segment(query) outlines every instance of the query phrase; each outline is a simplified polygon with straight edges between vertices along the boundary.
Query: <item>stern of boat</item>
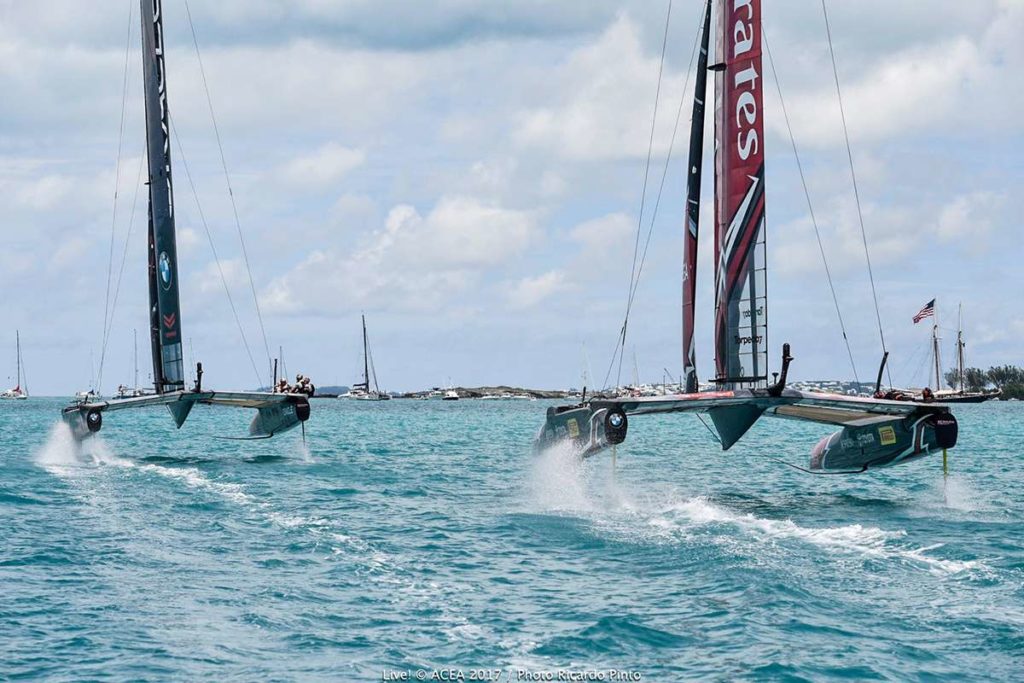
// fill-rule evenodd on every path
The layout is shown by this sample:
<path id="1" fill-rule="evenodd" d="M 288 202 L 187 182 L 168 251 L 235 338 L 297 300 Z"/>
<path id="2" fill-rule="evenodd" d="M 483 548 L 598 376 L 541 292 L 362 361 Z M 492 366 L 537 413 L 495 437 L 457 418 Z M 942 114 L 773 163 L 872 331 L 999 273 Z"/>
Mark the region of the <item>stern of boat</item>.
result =
<path id="1" fill-rule="evenodd" d="M 538 452 L 552 448 L 567 447 L 582 458 L 587 458 L 624 441 L 628 427 L 628 420 L 624 411 L 617 405 L 578 404 L 566 406 L 554 406 L 547 409 L 545 422 L 534 441 L 534 451 Z"/>

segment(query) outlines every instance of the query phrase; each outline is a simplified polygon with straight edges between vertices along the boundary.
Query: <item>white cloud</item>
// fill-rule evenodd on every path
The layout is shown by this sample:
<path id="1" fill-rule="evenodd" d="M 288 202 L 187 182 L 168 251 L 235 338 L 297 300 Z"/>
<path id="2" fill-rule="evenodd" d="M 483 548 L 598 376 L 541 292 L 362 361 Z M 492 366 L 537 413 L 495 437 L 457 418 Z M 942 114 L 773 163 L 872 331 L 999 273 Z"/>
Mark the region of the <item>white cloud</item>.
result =
<path id="1" fill-rule="evenodd" d="M 987 236 L 993 229 L 1005 205 L 1002 196 L 988 191 L 979 191 L 958 196 L 943 204 L 935 204 L 924 198 L 916 205 L 867 203 L 863 205 L 865 226 L 872 263 L 878 265 L 904 264 L 911 255 L 936 242 L 960 246 L 972 257 L 982 256 L 987 250 Z M 821 238 L 833 275 L 843 275 L 866 269 L 862 234 L 855 207 L 851 200 L 836 200 L 817 216 Z M 822 274 L 823 270 L 819 248 L 810 218 L 802 217 L 788 224 L 771 227 L 773 237 L 769 237 L 769 244 L 775 244 L 769 266 L 785 276 L 801 277 L 807 274 Z"/>
<path id="2" fill-rule="evenodd" d="M 970 250 L 975 253 L 987 244 L 986 236 L 994 227 L 994 216 L 1005 204 L 1004 197 L 989 191 L 979 191 L 955 198 L 940 210 L 936 222 L 936 233 L 941 240 L 948 242 L 966 239 Z"/>
<path id="3" fill-rule="evenodd" d="M 852 140 L 860 144 L 944 129 L 956 132 L 964 125 L 1022 129 L 1018 112 L 1024 101 L 1024 91 L 1014 87 L 1024 66 L 1024 53 L 1018 37 L 1024 29 L 1024 3 L 1004 1 L 982 9 L 968 21 L 943 25 L 936 39 L 894 45 L 873 54 L 861 54 L 859 35 L 849 35 L 850 27 L 834 26 L 832 30 L 844 33 L 850 45 L 845 53 L 843 44 L 836 47 L 845 112 Z M 775 58 L 786 90 L 803 81 L 804 85 L 784 93 L 790 118 L 800 144 L 836 147 L 843 144 L 842 125 L 828 55 L 824 48 L 819 58 L 809 61 L 806 54 Z M 770 111 L 766 122 L 783 140 L 787 135 L 774 84 L 770 80 L 764 85 Z M 980 27 L 970 25 L 982 17 L 990 22 Z M 936 6 L 929 14 L 941 15 L 944 10 Z M 791 78 L 790 70 L 797 72 L 801 79 Z M 950 7 L 950 16 L 959 9 Z M 928 34 L 923 30 L 917 40 Z"/>
<path id="4" fill-rule="evenodd" d="M 227 259 L 221 258 L 219 264 L 213 261 L 209 262 L 193 278 L 193 283 L 197 286 L 199 291 L 205 294 L 215 294 L 219 295 L 223 292 L 225 280 L 233 295 L 236 290 L 241 291 L 242 287 L 248 288 L 248 279 L 243 261 L 237 258 Z"/>
<path id="5" fill-rule="evenodd" d="M 370 235 L 363 245 L 352 249 L 339 246 L 314 251 L 288 273 L 274 280 L 264 293 L 263 300 L 268 311 L 287 313 L 314 312 L 333 314 L 368 306 L 403 309 L 437 309 L 481 280 L 485 273 L 517 259 L 540 235 L 534 213 L 507 209 L 462 196 L 442 197 L 425 218 L 411 205 L 399 205 L 390 210 L 383 228 Z"/>
<path id="6" fill-rule="evenodd" d="M 512 307 L 519 310 L 531 308 L 537 305 L 554 294 L 564 291 L 568 288 L 565 273 L 557 270 L 553 270 L 535 277 L 527 277 L 520 280 L 509 289 L 506 295 L 509 302 Z"/>
<path id="7" fill-rule="evenodd" d="M 335 185 L 343 176 L 364 163 L 366 154 L 361 150 L 352 149 L 330 142 L 311 153 L 294 158 L 283 166 L 280 174 L 283 180 L 295 187 L 321 189 Z"/>
<path id="8" fill-rule="evenodd" d="M 541 149 L 575 160 L 588 160 L 644 157 L 647 153 L 654 97 L 657 87 L 659 54 L 646 55 L 636 25 L 627 15 L 621 15 L 598 40 L 575 50 L 564 63 L 552 71 L 547 78 L 549 85 L 544 104 L 519 111 L 515 139 L 525 147 Z M 663 154 L 667 149 L 684 77 L 666 68 L 662 86 L 655 146 L 655 154 Z"/>

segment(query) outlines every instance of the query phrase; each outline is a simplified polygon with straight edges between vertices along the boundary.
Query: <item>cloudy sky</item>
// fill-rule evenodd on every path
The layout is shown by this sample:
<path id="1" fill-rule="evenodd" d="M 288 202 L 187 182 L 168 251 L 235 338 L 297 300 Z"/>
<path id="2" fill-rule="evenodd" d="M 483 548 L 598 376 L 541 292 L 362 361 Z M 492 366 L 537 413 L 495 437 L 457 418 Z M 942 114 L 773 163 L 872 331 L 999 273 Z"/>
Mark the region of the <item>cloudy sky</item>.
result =
<path id="1" fill-rule="evenodd" d="M 432 0 L 191 0 L 191 9 L 271 349 L 283 346 L 290 372 L 302 370 L 320 384 L 352 382 L 359 369 L 359 312 L 366 312 L 378 375 L 387 389 L 500 382 L 541 387 L 577 386 L 587 362 L 601 383 L 625 306 L 668 0 Z M 863 207 L 895 382 L 923 381 L 928 328 L 909 319 L 929 298 L 938 297 L 942 326 L 955 325 L 956 305 L 963 301 L 970 364 L 1024 363 L 1022 187 L 1024 183 L 1024 3 L 1014 0 L 865 0 L 828 5 Z M 0 338 L 0 380 L 14 373 L 14 329 L 21 331 L 30 386 L 35 394 L 64 394 L 87 386 L 100 358 L 112 224 L 116 276 L 122 251 L 127 257 L 105 362 L 103 390 L 130 379 L 133 328 L 146 355 L 145 201 L 132 208 L 144 146 L 137 0 L 0 2 Z M 764 20 L 862 380 L 874 374 L 880 350 L 819 0 L 771 0 Z M 851 378 L 771 73 L 765 79 L 771 359 L 784 340 L 793 343 L 796 378 Z M 170 109 L 198 197 L 260 372 L 267 363 L 183 0 L 164 0 Z M 682 214 L 689 115 L 685 102 L 626 345 L 646 381 L 679 371 Z M 183 330 L 212 387 L 255 386 L 180 153 L 174 147 Z M 650 184 L 656 189 L 668 154 L 701 9 L 697 0 L 674 0 Z M 698 306 L 698 373 L 706 379 L 712 368 L 709 240 L 705 239 Z M 129 46 L 127 99 L 120 167 L 118 151 L 126 41 Z"/>

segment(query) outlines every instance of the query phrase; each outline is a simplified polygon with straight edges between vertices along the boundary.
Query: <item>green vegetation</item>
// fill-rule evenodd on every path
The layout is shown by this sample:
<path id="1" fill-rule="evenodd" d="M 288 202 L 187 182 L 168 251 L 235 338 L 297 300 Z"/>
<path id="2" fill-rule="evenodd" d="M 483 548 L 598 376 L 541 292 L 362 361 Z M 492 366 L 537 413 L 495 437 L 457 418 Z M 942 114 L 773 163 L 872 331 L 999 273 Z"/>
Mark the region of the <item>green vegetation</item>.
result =
<path id="1" fill-rule="evenodd" d="M 987 371 L 977 368 L 964 368 L 964 389 L 969 392 L 977 392 L 994 388 L 1002 390 L 1002 399 L 1015 398 L 1024 400 L 1024 369 L 1009 365 L 990 367 Z M 945 372 L 945 379 L 950 388 L 959 388 L 959 373 L 955 368 Z"/>

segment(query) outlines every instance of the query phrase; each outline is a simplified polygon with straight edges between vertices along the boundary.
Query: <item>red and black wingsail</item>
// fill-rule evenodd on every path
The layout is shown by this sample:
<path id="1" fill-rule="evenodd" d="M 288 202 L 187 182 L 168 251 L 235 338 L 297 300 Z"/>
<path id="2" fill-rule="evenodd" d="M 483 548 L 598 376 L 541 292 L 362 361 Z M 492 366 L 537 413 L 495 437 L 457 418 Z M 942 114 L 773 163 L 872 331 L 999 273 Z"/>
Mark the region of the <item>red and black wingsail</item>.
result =
<path id="1" fill-rule="evenodd" d="M 764 226 L 765 206 L 764 175 L 764 142 L 761 58 L 761 0 L 735 0 L 719 3 L 717 14 L 716 125 L 715 192 L 716 233 L 715 252 L 715 331 L 716 381 L 727 386 L 757 386 L 767 381 L 767 323 Z"/>
<path id="2" fill-rule="evenodd" d="M 155 388 L 158 393 L 182 390 L 184 386 L 183 352 L 179 303 L 178 272 L 176 254 L 175 224 L 170 152 L 170 123 L 167 99 L 161 0 L 141 0 L 144 83 L 149 171 L 149 233 L 148 246 L 151 337 Z"/>
<path id="3" fill-rule="evenodd" d="M 696 282 L 701 182 L 702 173 L 704 124 L 711 11 L 711 0 L 706 1 L 701 48 L 698 61 L 691 124 L 687 184 L 686 229 L 684 235 L 683 294 L 683 316 L 682 321 L 683 343 L 683 370 L 685 390 L 688 394 L 698 391 L 694 337 L 694 315 L 696 296 Z"/>

